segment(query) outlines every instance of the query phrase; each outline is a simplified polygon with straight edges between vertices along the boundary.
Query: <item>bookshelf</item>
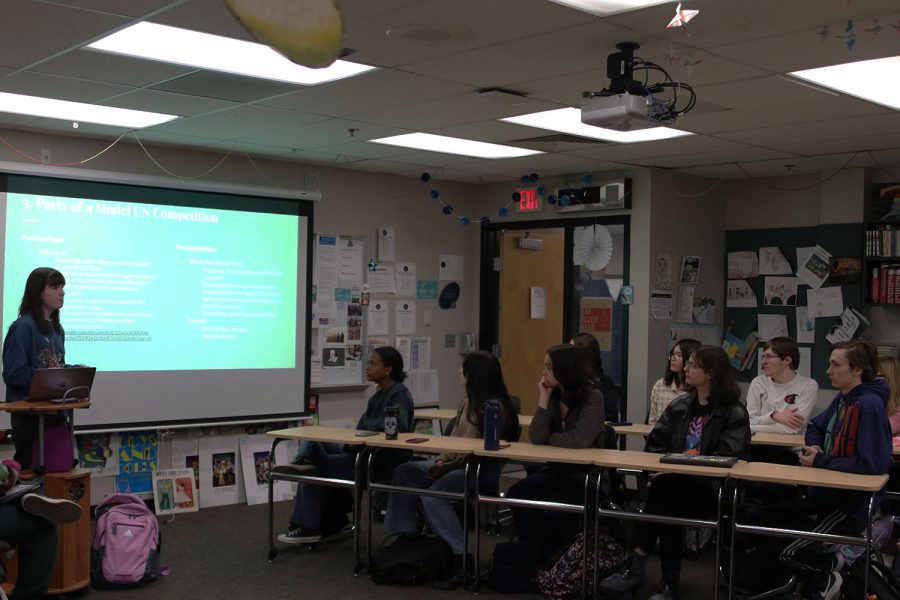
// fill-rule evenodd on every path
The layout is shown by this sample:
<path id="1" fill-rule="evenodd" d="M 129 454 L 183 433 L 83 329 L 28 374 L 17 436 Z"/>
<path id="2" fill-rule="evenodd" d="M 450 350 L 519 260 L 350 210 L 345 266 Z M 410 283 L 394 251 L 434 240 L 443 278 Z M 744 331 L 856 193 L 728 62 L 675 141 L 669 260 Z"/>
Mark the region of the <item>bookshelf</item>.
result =
<path id="1" fill-rule="evenodd" d="M 878 184 L 875 188 L 865 212 L 866 216 L 864 240 L 863 281 L 863 297 L 865 306 L 900 307 L 900 214 L 893 218 L 896 208 L 900 203 L 900 184 Z"/>

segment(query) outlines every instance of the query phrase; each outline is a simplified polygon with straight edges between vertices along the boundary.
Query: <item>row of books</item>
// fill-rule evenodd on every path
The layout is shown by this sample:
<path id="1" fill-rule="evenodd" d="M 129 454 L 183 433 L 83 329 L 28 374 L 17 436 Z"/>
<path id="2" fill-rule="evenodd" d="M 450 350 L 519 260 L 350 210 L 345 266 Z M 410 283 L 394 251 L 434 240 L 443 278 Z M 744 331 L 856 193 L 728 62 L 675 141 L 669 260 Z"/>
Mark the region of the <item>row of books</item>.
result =
<path id="1" fill-rule="evenodd" d="M 879 358 L 884 357 L 900 357 L 900 349 L 894 346 L 880 345 L 876 346 Z"/>
<path id="2" fill-rule="evenodd" d="M 873 257 L 881 256 L 896 257 L 900 257 L 900 225 L 886 224 L 882 225 L 878 225 L 871 229 L 866 229 L 866 256 Z"/>
<path id="3" fill-rule="evenodd" d="M 900 264 L 884 264 L 877 267 L 872 267 L 870 285 L 870 299 L 873 304 L 882 304 L 895 305 L 900 304 Z"/>

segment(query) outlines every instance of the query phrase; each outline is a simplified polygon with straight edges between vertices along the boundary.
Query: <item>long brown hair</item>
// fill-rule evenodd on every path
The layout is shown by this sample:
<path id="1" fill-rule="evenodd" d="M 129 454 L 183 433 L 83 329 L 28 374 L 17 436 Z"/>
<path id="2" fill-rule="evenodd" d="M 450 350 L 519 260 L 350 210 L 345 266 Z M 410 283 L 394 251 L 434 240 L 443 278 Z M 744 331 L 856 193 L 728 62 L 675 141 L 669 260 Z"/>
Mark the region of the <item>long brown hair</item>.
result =
<path id="1" fill-rule="evenodd" d="M 887 412 L 888 416 L 893 415 L 900 407 L 900 359 L 893 357 L 881 357 L 878 362 L 879 374 L 883 376 L 888 383 L 890 394 L 887 407 Z"/>
<path id="2" fill-rule="evenodd" d="M 19 317 L 31 315 L 39 330 L 45 334 L 51 334 L 51 329 L 60 335 L 63 330 L 59 320 L 59 311 L 55 310 L 50 314 L 49 321 L 45 318 L 41 297 L 44 290 L 47 286 L 56 286 L 65 285 L 65 278 L 60 272 L 52 268 L 43 267 L 32 270 L 26 281 L 25 288 L 18 313 Z"/>

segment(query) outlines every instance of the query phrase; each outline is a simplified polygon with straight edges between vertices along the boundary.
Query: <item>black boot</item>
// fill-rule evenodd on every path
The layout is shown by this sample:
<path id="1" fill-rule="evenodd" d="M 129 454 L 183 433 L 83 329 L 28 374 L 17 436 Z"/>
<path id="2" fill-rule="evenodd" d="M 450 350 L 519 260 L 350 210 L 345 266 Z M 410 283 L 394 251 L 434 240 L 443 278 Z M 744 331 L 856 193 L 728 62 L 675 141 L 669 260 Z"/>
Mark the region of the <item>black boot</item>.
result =
<path id="1" fill-rule="evenodd" d="M 659 592 L 651 596 L 649 600 L 678 600 L 679 596 L 679 591 L 680 571 L 671 571 L 666 573 L 663 573 Z"/>
<path id="2" fill-rule="evenodd" d="M 610 594 L 621 595 L 630 591 L 635 592 L 646 583 L 646 576 L 645 572 L 648 556 L 636 553 L 632 553 L 626 565 L 621 571 L 610 576 L 603 580 L 600 584 L 600 591 Z"/>

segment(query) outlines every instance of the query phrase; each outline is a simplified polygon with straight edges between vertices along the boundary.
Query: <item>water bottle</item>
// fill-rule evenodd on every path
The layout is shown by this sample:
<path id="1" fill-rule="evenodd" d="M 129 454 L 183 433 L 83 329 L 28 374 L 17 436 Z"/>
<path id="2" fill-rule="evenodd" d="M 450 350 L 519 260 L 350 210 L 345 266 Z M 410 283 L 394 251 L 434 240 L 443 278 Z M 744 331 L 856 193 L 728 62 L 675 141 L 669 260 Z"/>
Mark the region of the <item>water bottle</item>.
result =
<path id="1" fill-rule="evenodd" d="M 398 440 L 398 422 L 400 411 L 398 406 L 389 406 L 384 409 L 384 426 L 385 438 L 388 440 Z"/>
<path id="2" fill-rule="evenodd" d="M 498 400 L 493 399 L 485 402 L 483 407 L 484 413 L 484 446 L 485 450 L 500 450 L 500 405 Z"/>

